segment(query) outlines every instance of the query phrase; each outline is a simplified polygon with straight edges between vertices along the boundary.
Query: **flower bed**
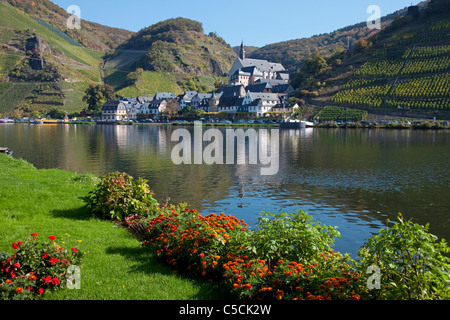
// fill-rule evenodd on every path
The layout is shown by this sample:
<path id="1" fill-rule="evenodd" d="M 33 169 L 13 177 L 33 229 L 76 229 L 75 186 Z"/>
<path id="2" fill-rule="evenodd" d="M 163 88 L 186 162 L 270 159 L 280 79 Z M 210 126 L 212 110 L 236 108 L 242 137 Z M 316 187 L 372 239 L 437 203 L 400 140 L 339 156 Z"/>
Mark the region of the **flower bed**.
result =
<path id="1" fill-rule="evenodd" d="M 263 259 L 257 257 L 266 255 L 261 251 L 252 247 L 248 241 L 254 234 L 243 221 L 229 215 L 222 214 L 211 214 L 204 217 L 195 210 L 188 210 L 182 206 L 161 208 L 155 217 L 141 220 L 146 226 L 143 237 L 143 244 L 151 250 L 163 261 L 173 267 L 175 273 L 183 272 L 221 283 L 228 287 L 232 298 L 271 299 L 360 299 L 360 294 L 363 290 L 358 272 L 353 272 L 347 259 L 333 250 L 311 253 L 298 261 Z"/>
<path id="2" fill-rule="evenodd" d="M 50 291 L 65 287 L 67 284 L 66 273 L 69 267 L 78 264 L 81 260 L 82 254 L 79 249 L 73 246 L 69 251 L 65 249 L 56 242 L 56 238 L 53 234 L 48 237 L 49 241 L 45 242 L 40 242 L 38 234 L 32 233 L 28 239 L 24 242 L 20 241 L 12 243 L 12 248 L 15 252 L 10 256 L 3 252 L 0 257 L 0 300 L 24 300 L 35 299 Z"/>

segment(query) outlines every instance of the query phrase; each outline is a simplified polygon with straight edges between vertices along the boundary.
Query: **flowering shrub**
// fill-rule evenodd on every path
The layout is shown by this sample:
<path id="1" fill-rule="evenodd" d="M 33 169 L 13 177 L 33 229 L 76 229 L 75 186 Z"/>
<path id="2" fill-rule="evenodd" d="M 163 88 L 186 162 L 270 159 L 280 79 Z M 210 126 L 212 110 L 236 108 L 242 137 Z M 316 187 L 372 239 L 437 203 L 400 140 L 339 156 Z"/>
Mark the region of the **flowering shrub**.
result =
<path id="1" fill-rule="evenodd" d="M 125 173 L 114 172 L 102 177 L 99 182 L 94 191 L 90 192 L 84 199 L 91 213 L 102 218 L 116 219 L 120 221 L 126 217 L 135 214 L 141 214 L 154 211 L 158 205 L 157 201 L 153 197 L 153 193 L 149 188 L 147 181 L 141 178 L 135 180 L 129 175 Z"/>
<path id="2" fill-rule="evenodd" d="M 234 239 L 233 235 L 244 230 L 247 226 L 244 222 L 232 216 L 212 214 L 204 217 L 193 209 L 187 209 L 184 205 L 166 207 L 160 210 L 158 215 L 148 221 L 143 240 L 143 244 L 148 246 L 153 249 L 158 256 L 175 268 L 176 272 L 184 270 L 212 278 L 217 278 L 221 276 L 221 271 L 217 271 L 229 247 L 235 245 L 230 240 Z"/>
<path id="3" fill-rule="evenodd" d="M 12 243 L 12 248 L 15 252 L 10 256 L 7 254 L 2 254 L 0 264 L 0 299 L 4 300 L 15 299 L 19 300 L 34 299 L 48 291 L 54 290 L 66 285 L 66 281 L 65 274 L 68 267 L 79 263 L 82 256 L 82 252 L 74 247 L 69 250 L 64 249 L 56 241 L 56 237 L 52 235 L 48 236 L 49 242 L 40 242 L 36 233 L 32 233 L 30 238 L 24 242 L 20 241 Z"/>

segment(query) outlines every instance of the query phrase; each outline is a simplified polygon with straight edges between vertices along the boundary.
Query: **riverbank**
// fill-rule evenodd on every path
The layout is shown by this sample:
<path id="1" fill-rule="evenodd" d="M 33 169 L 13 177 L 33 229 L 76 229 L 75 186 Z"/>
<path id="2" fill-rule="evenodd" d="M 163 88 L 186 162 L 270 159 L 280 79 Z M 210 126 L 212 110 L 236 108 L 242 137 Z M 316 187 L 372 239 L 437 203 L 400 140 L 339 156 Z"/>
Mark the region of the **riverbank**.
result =
<path id="1" fill-rule="evenodd" d="M 450 121 L 429 121 L 427 120 L 411 122 L 407 121 L 384 121 L 379 121 L 339 122 L 327 122 L 315 123 L 315 128 L 326 128 L 333 129 L 337 128 L 352 129 L 394 129 L 431 130 L 450 130 Z M 152 123 L 132 122 L 98 123 L 94 121 L 73 121 L 53 123 L 47 123 L 35 124 L 28 121 L 16 121 L 13 123 L 18 123 L 36 125 L 71 125 L 75 124 L 94 125 L 129 125 L 150 126 L 154 126 L 158 125 L 163 126 L 193 126 L 196 122 L 170 122 Z M 203 122 L 202 125 L 209 127 L 240 127 L 247 128 L 251 127 L 256 128 L 279 128 L 281 123 L 249 123 L 237 122 L 221 123 Z"/>
<path id="2" fill-rule="evenodd" d="M 159 263 L 152 254 L 140 246 L 139 241 L 126 230 L 108 221 L 103 221 L 89 216 L 84 203 L 80 198 L 93 189 L 97 178 L 90 174 L 81 174 L 57 169 L 45 170 L 38 170 L 27 162 L 0 154 L 0 195 L 2 203 L 0 210 L 0 252 L 12 253 L 11 243 L 27 239 L 32 232 L 41 235 L 55 235 L 57 241 L 81 240 L 80 245 L 84 252 L 81 269 L 81 290 L 63 290 L 46 294 L 45 299 L 52 300 L 207 300 L 220 298 L 215 287 L 205 282 L 175 275 L 170 268 Z"/>

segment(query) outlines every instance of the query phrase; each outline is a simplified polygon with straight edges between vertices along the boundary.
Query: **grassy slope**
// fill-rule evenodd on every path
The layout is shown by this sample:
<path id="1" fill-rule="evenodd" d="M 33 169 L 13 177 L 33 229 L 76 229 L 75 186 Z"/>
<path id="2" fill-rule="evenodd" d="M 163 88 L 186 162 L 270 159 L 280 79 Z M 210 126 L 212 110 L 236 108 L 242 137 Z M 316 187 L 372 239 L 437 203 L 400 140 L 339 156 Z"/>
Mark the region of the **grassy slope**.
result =
<path id="1" fill-rule="evenodd" d="M 122 96 L 128 97 L 145 96 L 153 95 L 157 92 L 169 92 L 182 93 L 182 89 L 176 84 L 176 80 L 174 76 L 170 74 L 161 72 L 157 72 L 145 71 L 141 79 L 135 84 L 131 86 L 125 87 L 117 92 Z"/>
<path id="2" fill-rule="evenodd" d="M 86 253 L 81 270 L 81 290 L 65 290 L 47 295 L 45 299 L 60 300 L 142 300 L 180 300 L 211 299 L 218 298 L 212 286 L 173 274 L 170 269 L 156 262 L 153 256 L 141 247 L 138 241 L 127 231 L 115 225 L 111 222 L 90 218 L 84 207 L 84 202 L 80 198 L 93 188 L 94 177 L 56 169 L 48 170 L 38 170 L 27 162 L 0 155 L 0 198 L 2 204 L 0 208 L 0 252 L 12 253 L 11 243 L 20 240 L 24 241 L 34 231 L 44 239 L 50 234 L 67 242 L 75 239 L 82 240 L 81 247 Z"/>
<path id="3" fill-rule="evenodd" d="M 65 96 L 66 104 L 61 108 L 65 111 L 69 112 L 80 111 L 83 105 L 81 98 L 84 90 L 90 82 L 101 82 L 99 65 L 101 65 L 104 52 L 78 46 L 72 44 L 52 31 L 37 22 L 28 15 L 0 0 L 0 30 L 3 35 L 2 39 L 3 41 L 13 38 L 13 35 L 16 30 L 32 29 L 34 33 L 41 35 L 58 53 L 50 56 L 46 56 L 51 62 L 57 65 L 61 73 L 66 77 L 80 81 L 76 83 L 60 83 L 61 89 L 70 89 L 70 91 L 62 91 L 67 95 Z M 14 89 L 7 92 L 0 92 L 1 97 L 0 104 L 0 112 L 7 113 L 13 109 L 20 106 L 24 107 L 23 103 L 27 97 L 31 97 L 31 93 L 28 87 L 30 85 L 35 86 L 35 84 L 25 84 L 15 85 Z M 0 64 L 0 74 L 6 75 L 24 55 L 19 52 L 12 53 L 8 50 L 8 54 L 1 54 L 2 60 Z M 50 104 L 48 106 L 42 105 L 36 106 L 41 109 L 49 109 L 54 106 Z M 16 92 L 19 92 L 20 99 L 18 99 Z M 3 59 L 3 57 L 8 57 L 8 59 Z"/>

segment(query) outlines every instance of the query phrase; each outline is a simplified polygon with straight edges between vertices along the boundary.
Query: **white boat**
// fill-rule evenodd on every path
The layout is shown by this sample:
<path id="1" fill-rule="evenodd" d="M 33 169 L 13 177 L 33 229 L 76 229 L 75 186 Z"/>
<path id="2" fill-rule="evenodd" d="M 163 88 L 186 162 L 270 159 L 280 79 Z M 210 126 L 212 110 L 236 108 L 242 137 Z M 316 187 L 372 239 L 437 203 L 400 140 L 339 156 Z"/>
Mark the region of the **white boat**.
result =
<path id="1" fill-rule="evenodd" d="M 14 123 L 14 120 L 12 119 L 0 119 L 0 123 L 6 123 L 4 124 L 9 123 Z"/>
<path id="2" fill-rule="evenodd" d="M 313 127 L 315 126 L 313 122 L 311 122 L 304 120 L 299 120 L 287 118 L 287 119 L 280 124 L 280 128 L 285 129 L 289 129 L 306 128 Z"/>

